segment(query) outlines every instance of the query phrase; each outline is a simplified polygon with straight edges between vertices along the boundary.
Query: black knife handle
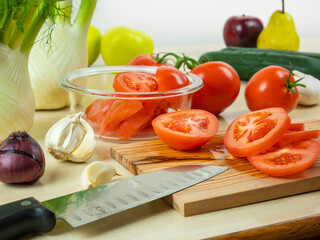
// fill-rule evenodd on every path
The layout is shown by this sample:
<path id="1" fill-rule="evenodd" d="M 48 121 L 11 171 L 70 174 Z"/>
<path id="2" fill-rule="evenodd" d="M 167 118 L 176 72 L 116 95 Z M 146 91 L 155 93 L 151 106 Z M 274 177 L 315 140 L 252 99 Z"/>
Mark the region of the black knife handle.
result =
<path id="1" fill-rule="evenodd" d="M 48 209 L 34 198 L 31 197 L 17 201 L 0 206 L 0 240 L 9 239 L 16 239 L 25 235 L 35 233 L 43 233 L 48 232 L 52 230 L 56 223 L 56 218 L 55 214 Z"/>

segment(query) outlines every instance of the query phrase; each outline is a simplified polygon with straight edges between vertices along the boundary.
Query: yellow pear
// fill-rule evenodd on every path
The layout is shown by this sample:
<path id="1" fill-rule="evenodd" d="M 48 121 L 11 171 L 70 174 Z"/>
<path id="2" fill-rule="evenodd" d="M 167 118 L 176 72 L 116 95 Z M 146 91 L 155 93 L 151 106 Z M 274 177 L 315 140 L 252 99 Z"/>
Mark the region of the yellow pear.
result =
<path id="1" fill-rule="evenodd" d="M 296 31 L 293 19 L 291 15 L 282 11 L 278 10 L 273 13 L 266 28 L 263 29 L 259 35 L 257 41 L 257 48 L 272 49 L 299 51 L 299 37 Z"/>
<path id="2" fill-rule="evenodd" d="M 92 26 L 89 27 L 88 36 L 88 66 L 90 66 L 95 62 L 98 57 L 100 53 L 100 47 L 101 39 L 102 37 L 100 32 L 96 27 Z"/>

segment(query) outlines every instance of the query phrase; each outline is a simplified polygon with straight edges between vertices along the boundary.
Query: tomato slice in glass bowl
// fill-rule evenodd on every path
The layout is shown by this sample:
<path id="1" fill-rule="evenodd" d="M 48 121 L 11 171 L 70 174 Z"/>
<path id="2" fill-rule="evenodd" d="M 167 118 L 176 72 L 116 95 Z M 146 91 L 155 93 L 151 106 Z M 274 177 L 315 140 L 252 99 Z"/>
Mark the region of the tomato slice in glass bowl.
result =
<path id="1" fill-rule="evenodd" d="M 278 177 L 282 177 L 298 173 L 303 171 L 311 167 L 316 160 L 320 153 L 320 143 L 314 140 L 299 140 L 297 141 L 283 142 L 281 141 L 265 151 L 256 155 L 249 156 L 247 157 L 250 162 L 254 166 L 259 170 L 264 173 L 270 176 Z"/>
<path id="2" fill-rule="evenodd" d="M 160 139 L 167 144 L 172 147 L 179 150 L 189 150 L 202 147 L 204 145 L 212 138 L 216 135 L 219 127 L 217 118 L 212 114 L 206 111 L 202 110 L 194 109 L 190 109 L 162 114 L 157 117 L 152 121 L 152 125 L 155 132 Z"/>
<path id="3" fill-rule="evenodd" d="M 158 84 L 155 76 L 151 74 L 142 72 L 121 72 L 123 73 L 118 73 L 115 77 L 113 85 L 114 90 L 120 92 L 148 92 L 157 91 L 158 89 Z"/>
<path id="4" fill-rule="evenodd" d="M 85 109 L 86 119 L 90 120 L 92 122 L 98 122 L 102 120 L 104 116 L 104 115 L 112 104 L 114 100 L 112 99 L 98 99 L 94 101 Z"/>
<path id="5" fill-rule="evenodd" d="M 136 100 L 115 100 L 106 113 L 100 125 L 99 132 L 100 135 L 104 135 L 110 131 L 114 130 L 120 123 L 122 121 L 130 117 L 143 108 L 143 104 L 140 101 Z"/>
<path id="6" fill-rule="evenodd" d="M 239 117 L 232 122 L 229 126 L 224 136 L 224 143 L 229 153 L 232 155 L 240 157 L 244 157 L 257 154 L 269 148 L 278 141 L 289 128 L 291 125 L 291 121 L 286 111 L 282 108 L 268 108 L 265 109 L 247 113 Z"/>

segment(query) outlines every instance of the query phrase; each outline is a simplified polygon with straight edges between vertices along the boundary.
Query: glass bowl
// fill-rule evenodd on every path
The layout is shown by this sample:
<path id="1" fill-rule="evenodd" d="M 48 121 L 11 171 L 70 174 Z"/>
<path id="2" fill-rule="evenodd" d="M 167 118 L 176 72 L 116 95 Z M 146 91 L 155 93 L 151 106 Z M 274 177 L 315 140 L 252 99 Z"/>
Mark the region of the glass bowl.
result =
<path id="1" fill-rule="evenodd" d="M 72 113 L 81 111 L 86 113 L 86 119 L 94 129 L 96 138 L 99 140 L 113 142 L 126 142 L 143 141 L 157 139 L 152 127 L 151 122 L 154 118 L 163 113 L 176 111 L 186 109 L 190 109 L 193 93 L 198 90 L 203 86 L 202 79 L 191 73 L 187 73 L 190 84 L 185 87 L 173 90 L 161 92 L 118 92 L 114 91 L 113 86 L 114 79 L 117 74 L 123 72 L 141 72 L 155 74 L 157 67 L 135 66 L 105 66 L 101 67 L 94 67 L 75 70 L 64 74 L 60 79 L 60 85 L 70 92 L 70 109 Z"/>

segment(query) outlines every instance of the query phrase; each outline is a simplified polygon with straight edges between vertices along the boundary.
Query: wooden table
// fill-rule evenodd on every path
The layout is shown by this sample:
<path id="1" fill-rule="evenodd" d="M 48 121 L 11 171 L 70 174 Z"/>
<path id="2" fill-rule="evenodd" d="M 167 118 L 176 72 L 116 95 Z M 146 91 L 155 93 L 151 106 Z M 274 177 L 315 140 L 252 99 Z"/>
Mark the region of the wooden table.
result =
<path id="1" fill-rule="evenodd" d="M 125 239 L 181 239 L 185 240 L 192 239 L 298 239 L 319 235 L 320 223 L 320 191 L 316 191 L 298 195 L 209 213 L 188 217 L 182 216 L 161 199 L 74 229 L 62 221 L 58 221 L 57 225 L 51 233 L 43 235 L 38 235 L 32 238 L 37 239 Z M 41 201 L 83 189 L 80 183 L 80 174 L 88 163 L 59 162 L 46 153 L 46 172 L 39 182 L 33 185 L 7 185 L 0 183 L 0 205 L 19 199 L 32 196 Z M 29 133 L 44 147 L 44 136 L 52 124 L 70 112 L 67 108 L 59 111 L 36 111 L 34 126 Z M 242 82 L 240 94 L 234 104 L 221 114 L 219 121 L 220 131 L 224 130 L 233 119 L 243 113 L 248 111 L 244 99 L 245 82 Z M 109 151 L 111 144 L 98 142 L 96 154 L 89 161 L 103 160 L 115 166 L 120 175 L 115 178 L 120 179 L 131 177 L 131 173 L 110 157 Z M 177 53 L 181 52 L 196 58 L 204 52 L 221 49 L 224 45 L 210 45 L 206 46 L 191 46 L 156 49 L 156 52 L 163 51 L 173 51 Z M 310 107 L 299 106 L 289 114 L 292 120 L 296 122 L 303 120 L 320 119 L 320 104 Z M 307 51 L 320 52 L 320 39 L 306 39 L 301 42 L 301 51 Z"/>

